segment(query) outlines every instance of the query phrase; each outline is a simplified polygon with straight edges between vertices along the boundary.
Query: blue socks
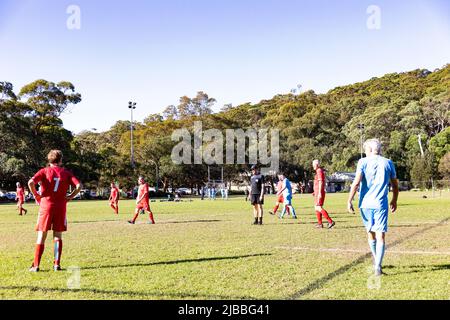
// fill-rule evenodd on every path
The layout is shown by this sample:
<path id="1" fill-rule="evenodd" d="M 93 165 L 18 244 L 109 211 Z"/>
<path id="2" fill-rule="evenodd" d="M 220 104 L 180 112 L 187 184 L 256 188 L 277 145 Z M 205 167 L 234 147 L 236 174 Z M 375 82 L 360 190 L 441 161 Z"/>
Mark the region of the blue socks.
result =
<path id="1" fill-rule="evenodd" d="M 284 206 L 282 211 L 280 215 L 280 218 L 283 218 L 286 212 L 286 206 Z"/>
<path id="2" fill-rule="evenodd" d="M 382 263 L 385 252 L 385 242 L 379 241 L 376 244 L 376 252 L 375 263 L 375 267 L 377 270 L 382 268 L 381 267 Z"/>
<path id="3" fill-rule="evenodd" d="M 289 206 L 291 211 L 292 216 L 295 217 L 296 217 L 296 213 L 294 208 L 292 207 L 294 206 Z"/>
<path id="4" fill-rule="evenodd" d="M 376 249 L 377 241 L 375 240 L 368 240 L 368 243 L 372 253 L 374 261 L 376 261 Z"/>
<path id="5" fill-rule="evenodd" d="M 285 205 L 280 215 L 280 218 L 283 218 L 285 214 L 288 207 L 289 207 L 290 212 L 292 216 L 292 217 L 296 217 L 295 209 L 294 209 L 292 205 Z"/>

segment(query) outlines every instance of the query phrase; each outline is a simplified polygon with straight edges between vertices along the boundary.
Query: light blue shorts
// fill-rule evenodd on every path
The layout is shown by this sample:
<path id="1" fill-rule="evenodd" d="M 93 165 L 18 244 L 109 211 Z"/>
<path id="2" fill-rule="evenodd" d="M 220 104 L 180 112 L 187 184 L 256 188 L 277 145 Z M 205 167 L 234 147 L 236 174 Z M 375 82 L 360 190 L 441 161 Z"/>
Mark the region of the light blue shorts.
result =
<path id="1" fill-rule="evenodd" d="M 364 225 L 368 233 L 369 232 L 388 232 L 388 209 L 374 209 L 360 208 L 361 216 L 363 220 Z"/>

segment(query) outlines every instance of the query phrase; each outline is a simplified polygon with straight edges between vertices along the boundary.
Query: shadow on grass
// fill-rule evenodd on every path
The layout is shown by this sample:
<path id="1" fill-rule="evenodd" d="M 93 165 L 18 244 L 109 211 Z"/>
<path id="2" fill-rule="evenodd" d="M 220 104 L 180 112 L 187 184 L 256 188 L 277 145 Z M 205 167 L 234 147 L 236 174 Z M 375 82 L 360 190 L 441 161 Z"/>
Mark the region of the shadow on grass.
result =
<path id="1" fill-rule="evenodd" d="M 109 219 L 107 220 L 91 220 L 81 221 L 83 220 L 77 221 L 68 221 L 68 224 L 77 224 L 94 223 L 112 222 L 121 222 L 121 220 L 115 219 Z"/>
<path id="2" fill-rule="evenodd" d="M 429 272 L 445 270 L 450 270 L 450 264 L 443 264 L 439 265 L 432 265 L 426 266 L 428 265 L 422 265 L 406 266 L 404 267 L 412 270 L 404 271 L 399 271 L 395 273 L 391 273 L 391 275 L 405 274 L 416 273 L 425 272 Z M 387 265 L 382 268 L 384 269 L 399 269 L 403 267 L 396 267 L 391 265 Z"/>
<path id="3" fill-rule="evenodd" d="M 316 280 L 311 283 L 288 297 L 287 299 L 299 299 L 308 294 L 314 291 L 322 288 L 329 282 L 335 278 L 347 272 L 353 268 L 363 263 L 372 257 L 372 253 L 368 253 L 358 257 L 357 259 L 341 267 L 334 271 L 329 273 L 323 277 Z M 388 247 L 391 248 L 396 246 L 418 235 L 425 233 L 425 232 L 441 226 L 449 221 L 450 221 L 450 218 L 446 218 L 438 223 L 418 230 L 391 243 L 388 243 Z"/>
<path id="4" fill-rule="evenodd" d="M 203 294 L 199 292 L 182 292 L 178 293 L 164 292 L 144 292 L 120 290 L 105 290 L 93 288 L 70 289 L 66 288 L 51 288 L 32 286 L 0 286 L 0 290 L 28 290 L 34 292 L 47 293 L 51 292 L 60 293 L 86 293 L 121 297 L 128 296 L 132 299 L 141 298 L 154 298 L 167 297 L 170 299 L 198 299 L 221 300 L 250 300 L 255 299 L 254 297 L 242 296 L 226 296 L 210 294 Z"/>
<path id="5" fill-rule="evenodd" d="M 417 228 L 422 227 L 428 225 L 433 226 L 436 224 L 434 223 L 424 223 L 422 224 L 403 224 L 393 225 L 389 225 L 389 228 Z M 364 228 L 364 226 L 360 225 L 358 226 L 352 226 L 340 227 L 340 229 L 355 229 Z"/>
<path id="6" fill-rule="evenodd" d="M 208 262 L 212 261 L 233 260 L 249 258 L 267 256 L 273 255 L 269 253 L 263 253 L 261 254 L 243 255 L 239 256 L 217 257 L 212 257 L 192 259 L 187 259 L 167 261 L 154 262 L 144 263 L 140 263 L 120 265 L 109 265 L 90 267 L 81 267 L 81 270 L 86 270 L 107 269 L 121 268 L 140 267 L 150 266 L 165 265 L 174 265 L 184 263 Z"/>
<path id="7" fill-rule="evenodd" d="M 203 219 L 205 220 L 201 220 L 183 221 L 162 221 L 157 224 L 182 224 L 199 223 L 208 223 L 217 222 L 221 222 L 224 220 L 210 219 L 211 220 Z"/>
<path id="8" fill-rule="evenodd" d="M 181 224 L 200 223 L 205 223 L 220 222 L 224 220 L 204 220 L 183 221 L 165 221 L 157 222 L 158 225 L 169 224 Z M 112 222 L 116 222 L 125 224 L 127 223 L 122 220 L 118 219 L 110 219 L 106 220 L 101 220 L 81 221 L 69 221 L 69 224 L 78 224 L 95 223 Z M 138 225 L 141 224 L 147 224 L 145 223 L 137 223 Z"/>

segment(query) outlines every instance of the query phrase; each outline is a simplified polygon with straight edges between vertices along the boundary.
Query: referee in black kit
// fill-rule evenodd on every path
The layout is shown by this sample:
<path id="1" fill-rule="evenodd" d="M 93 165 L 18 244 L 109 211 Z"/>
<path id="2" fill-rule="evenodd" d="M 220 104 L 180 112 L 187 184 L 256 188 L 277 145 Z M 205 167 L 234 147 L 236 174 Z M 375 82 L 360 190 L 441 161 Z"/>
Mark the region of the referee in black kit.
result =
<path id="1" fill-rule="evenodd" d="M 259 168 L 256 164 L 251 167 L 252 172 L 251 181 L 251 185 L 250 200 L 253 207 L 254 218 L 255 218 L 253 225 L 262 225 L 263 215 L 264 194 L 265 190 L 264 176 L 260 174 Z"/>

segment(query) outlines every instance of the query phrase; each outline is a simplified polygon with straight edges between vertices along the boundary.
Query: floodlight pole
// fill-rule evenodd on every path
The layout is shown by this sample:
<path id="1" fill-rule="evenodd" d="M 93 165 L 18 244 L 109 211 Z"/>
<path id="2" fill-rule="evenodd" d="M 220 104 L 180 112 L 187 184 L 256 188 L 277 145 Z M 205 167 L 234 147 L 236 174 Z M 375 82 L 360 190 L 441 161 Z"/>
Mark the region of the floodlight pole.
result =
<path id="1" fill-rule="evenodd" d="M 208 164 L 208 183 L 210 183 L 210 167 Z"/>
<path id="2" fill-rule="evenodd" d="M 363 152 L 364 154 L 363 145 L 364 145 L 363 138 L 364 131 L 365 125 L 363 124 L 358 124 L 357 127 L 360 131 L 360 154 L 361 160 L 363 157 Z"/>
<path id="3" fill-rule="evenodd" d="M 137 109 L 136 108 L 136 102 L 129 102 L 128 107 L 130 109 L 131 113 L 131 121 L 130 128 L 131 140 L 130 138 L 131 146 L 131 165 L 134 170 L 135 168 L 134 154 L 133 135 L 133 110 Z"/>

